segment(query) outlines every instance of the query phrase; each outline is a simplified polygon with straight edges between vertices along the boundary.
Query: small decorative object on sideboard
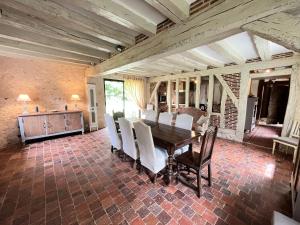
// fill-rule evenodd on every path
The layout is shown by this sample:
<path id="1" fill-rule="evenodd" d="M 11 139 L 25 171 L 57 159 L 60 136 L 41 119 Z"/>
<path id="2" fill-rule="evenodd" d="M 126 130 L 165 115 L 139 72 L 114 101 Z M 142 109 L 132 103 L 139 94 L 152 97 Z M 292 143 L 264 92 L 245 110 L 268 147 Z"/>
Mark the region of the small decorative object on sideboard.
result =
<path id="1" fill-rule="evenodd" d="M 71 96 L 71 100 L 75 102 L 75 110 L 78 110 L 77 105 L 77 101 L 80 101 L 80 96 L 78 94 L 74 94 Z"/>
<path id="2" fill-rule="evenodd" d="M 68 111 L 68 107 L 69 106 L 65 105 L 65 111 Z"/>
<path id="3" fill-rule="evenodd" d="M 27 102 L 31 101 L 30 97 L 26 94 L 20 94 L 17 99 L 17 101 L 23 102 L 24 106 L 23 104 L 23 113 L 21 114 L 28 114 L 27 103 Z"/>

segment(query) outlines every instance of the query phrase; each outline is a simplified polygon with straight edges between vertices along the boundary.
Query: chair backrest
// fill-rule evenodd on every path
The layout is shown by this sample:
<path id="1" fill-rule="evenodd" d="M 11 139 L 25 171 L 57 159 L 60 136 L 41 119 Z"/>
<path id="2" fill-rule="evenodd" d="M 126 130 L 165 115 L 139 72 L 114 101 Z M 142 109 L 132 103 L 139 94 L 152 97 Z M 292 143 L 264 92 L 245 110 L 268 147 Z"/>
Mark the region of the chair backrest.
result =
<path id="1" fill-rule="evenodd" d="M 289 137 L 298 138 L 300 137 L 300 129 L 299 131 L 300 127 L 300 121 L 295 120 L 293 123 L 290 133 Z"/>
<path id="2" fill-rule="evenodd" d="M 124 118 L 120 118 L 118 119 L 121 132 L 122 139 L 123 151 L 128 155 L 135 160 L 136 160 L 138 156 L 137 149 L 135 143 L 134 136 L 130 121 Z"/>
<path id="3" fill-rule="evenodd" d="M 198 166 L 201 166 L 202 162 L 204 162 L 211 159 L 213 153 L 214 145 L 216 137 L 218 130 L 218 128 L 212 126 L 208 128 L 203 137 L 201 146 L 200 155 L 200 165 Z"/>
<path id="4" fill-rule="evenodd" d="M 193 121 L 193 117 L 187 114 L 179 114 L 178 116 L 177 114 L 175 125 L 176 127 L 188 130 L 192 130 Z"/>
<path id="5" fill-rule="evenodd" d="M 173 124 L 172 123 L 173 114 L 166 112 L 162 112 L 164 113 L 160 113 L 159 116 L 158 122 L 164 124 L 169 125 Z"/>
<path id="6" fill-rule="evenodd" d="M 152 104 L 147 104 L 146 109 L 147 110 L 154 110 L 154 105 Z"/>
<path id="7" fill-rule="evenodd" d="M 150 126 L 148 126 L 139 120 L 138 122 L 133 123 L 137 139 L 140 154 L 140 158 L 141 164 L 145 166 L 149 169 L 153 169 L 152 168 L 155 163 L 155 149 L 153 140 Z"/>
<path id="8" fill-rule="evenodd" d="M 118 149 L 121 149 L 121 141 L 119 135 L 118 135 L 116 127 L 115 122 L 112 116 L 108 114 L 104 114 L 105 120 L 106 125 L 108 129 L 109 136 L 111 143 L 112 146 Z"/>
<path id="9" fill-rule="evenodd" d="M 157 120 L 157 115 L 156 111 L 152 110 L 147 110 L 143 113 L 145 114 L 145 119 L 148 120 L 156 122 Z"/>

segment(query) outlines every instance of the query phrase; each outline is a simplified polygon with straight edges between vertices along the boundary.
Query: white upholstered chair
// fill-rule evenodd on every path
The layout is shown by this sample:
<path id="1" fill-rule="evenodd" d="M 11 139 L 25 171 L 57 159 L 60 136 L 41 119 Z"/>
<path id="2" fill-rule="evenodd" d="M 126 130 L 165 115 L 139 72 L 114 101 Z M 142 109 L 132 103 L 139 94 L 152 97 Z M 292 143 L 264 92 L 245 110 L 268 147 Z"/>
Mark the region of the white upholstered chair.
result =
<path id="1" fill-rule="evenodd" d="M 158 123 L 169 125 L 173 124 L 172 123 L 173 114 L 172 116 L 172 114 L 167 112 L 162 112 L 164 113 L 160 113 L 159 116 Z"/>
<path id="2" fill-rule="evenodd" d="M 154 173 L 154 176 L 152 182 L 156 183 L 155 182 L 156 178 L 158 172 L 165 168 L 167 164 L 168 155 L 166 151 L 163 149 L 154 146 L 153 138 L 152 137 L 151 128 L 142 122 L 140 121 L 134 123 L 134 127 L 137 139 L 140 155 L 140 159 L 141 165 L 145 167 L 153 173 Z"/>
<path id="3" fill-rule="evenodd" d="M 121 150 L 122 146 L 122 142 L 120 137 L 117 131 L 116 127 L 115 122 L 112 116 L 108 114 L 104 114 L 106 126 L 108 129 L 109 136 L 111 143 L 111 151 L 113 152 L 114 149 Z"/>
<path id="4" fill-rule="evenodd" d="M 282 137 L 284 136 L 277 137 L 273 139 L 273 147 L 272 154 L 276 153 L 275 152 L 277 142 L 278 143 L 294 149 L 293 160 L 294 163 L 296 159 L 296 157 L 298 144 L 300 136 L 300 121 L 297 121 L 295 120 L 292 125 L 292 127 L 290 133 L 288 137 Z"/>
<path id="5" fill-rule="evenodd" d="M 193 121 L 193 117 L 191 115 L 185 114 L 178 114 L 176 118 L 175 126 L 179 128 L 180 128 L 188 130 L 192 130 Z"/>
<path id="6" fill-rule="evenodd" d="M 154 105 L 152 104 L 147 104 L 146 109 L 147 110 L 154 110 Z"/>
<path id="7" fill-rule="evenodd" d="M 151 121 L 156 122 L 157 120 L 157 115 L 156 111 L 152 110 L 146 110 L 144 113 L 145 116 L 144 117 L 145 119 Z"/>
<path id="8" fill-rule="evenodd" d="M 124 153 L 136 161 L 138 159 L 139 155 L 137 145 L 134 139 L 134 136 L 131 124 L 131 122 L 124 118 L 120 118 L 118 119 L 121 133 L 122 138 L 122 142 L 123 148 Z"/>
<path id="9" fill-rule="evenodd" d="M 178 114 L 176 118 L 175 127 L 176 127 L 188 130 L 192 130 L 193 121 L 193 117 L 191 115 L 185 114 Z M 188 151 L 189 147 L 187 144 L 186 146 L 185 146 L 181 148 L 176 150 L 174 154 L 176 156 L 185 152 Z"/>

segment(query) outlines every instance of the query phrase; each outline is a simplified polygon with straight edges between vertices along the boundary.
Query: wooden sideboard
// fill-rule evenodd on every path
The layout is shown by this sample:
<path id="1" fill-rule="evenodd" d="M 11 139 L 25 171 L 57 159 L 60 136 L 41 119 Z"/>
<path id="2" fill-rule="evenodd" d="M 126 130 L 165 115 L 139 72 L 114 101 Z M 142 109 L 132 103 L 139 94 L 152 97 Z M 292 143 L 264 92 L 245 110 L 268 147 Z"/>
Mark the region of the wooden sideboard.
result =
<path id="1" fill-rule="evenodd" d="M 63 111 L 61 112 L 43 113 L 27 114 L 19 116 L 18 120 L 22 142 L 29 140 L 58 135 L 76 132 L 80 132 L 84 133 L 83 115 L 82 111 Z"/>

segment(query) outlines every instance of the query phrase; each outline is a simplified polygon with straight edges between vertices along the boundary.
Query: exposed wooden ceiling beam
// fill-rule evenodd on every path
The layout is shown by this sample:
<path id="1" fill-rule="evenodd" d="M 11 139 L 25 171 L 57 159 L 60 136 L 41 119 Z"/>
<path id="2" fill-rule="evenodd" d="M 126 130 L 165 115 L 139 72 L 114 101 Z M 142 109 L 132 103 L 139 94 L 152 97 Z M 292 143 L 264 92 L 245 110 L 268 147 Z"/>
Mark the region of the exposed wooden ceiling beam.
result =
<path id="1" fill-rule="evenodd" d="M 216 67 L 220 67 L 224 66 L 224 64 L 214 59 L 203 54 L 198 51 L 194 50 L 190 50 L 183 53 L 181 54 L 184 55 L 186 57 L 190 58 L 194 60 L 196 60 L 201 63 L 207 65 L 215 66 Z"/>
<path id="2" fill-rule="evenodd" d="M 68 42 L 59 40 L 60 39 L 55 39 L 35 33 L 28 31 L 23 30 L 13 27 L 6 25 L 0 23 L 0 37 L 3 37 L 9 39 L 21 41 L 33 44 L 35 44 L 47 47 L 56 49 L 75 53 L 92 57 L 106 59 L 109 57 L 109 53 L 98 50 Z M 0 20 L 1 22 L 1 17 Z"/>
<path id="3" fill-rule="evenodd" d="M 116 52 L 116 45 L 112 43 L 103 40 L 95 37 L 88 34 L 73 30 L 66 27 L 61 26 L 57 23 L 52 23 L 49 21 L 42 20 L 36 17 L 33 17 L 27 14 L 2 5 L 0 4 L 1 11 L 0 22 L 1 23 L 25 30 L 30 31 L 50 37 L 70 42 L 78 44 L 96 49 L 103 51 L 112 52 Z"/>
<path id="4" fill-rule="evenodd" d="M 40 53 L 44 55 L 47 55 L 54 56 L 67 59 L 71 59 L 81 61 L 92 63 L 99 63 L 99 59 L 94 57 L 87 56 L 73 53 L 63 51 L 42 46 L 35 45 L 30 43 L 21 42 L 16 40 L 12 40 L 1 37 L 0 38 L 0 46 L 5 46 L 17 49 L 34 52 Z"/>
<path id="5" fill-rule="evenodd" d="M 95 73 L 103 75 L 116 72 L 137 66 L 140 64 L 150 62 L 160 58 L 184 51 L 206 44 L 221 40 L 240 31 L 241 26 L 277 12 L 288 10 L 294 8 L 300 7 L 300 0 L 270 0 L 266 1 L 256 0 L 244 0 L 242 1 L 230 0 L 223 2 L 207 11 L 190 18 L 183 24 L 177 24 L 165 31 L 154 37 L 151 37 L 136 45 L 130 48 L 124 52 L 115 56 L 96 66 Z"/>
<path id="6" fill-rule="evenodd" d="M 252 39 L 256 50 L 262 61 L 267 61 L 272 59 L 271 49 L 270 48 L 268 40 L 266 40 L 255 35 L 251 35 L 251 39 Z"/>
<path id="7" fill-rule="evenodd" d="M 57 23 L 63 26 L 86 33 L 109 42 L 116 44 L 129 45 L 133 45 L 135 42 L 135 37 L 127 33 L 119 31 L 113 27 L 109 27 L 99 21 L 97 22 L 93 21 L 88 18 L 66 8 L 54 2 L 39 0 L 11 0 L 9 1 L 5 1 L 0 3 L 7 6 L 23 12 L 40 18 L 47 21 L 51 21 L 53 23 Z"/>
<path id="8" fill-rule="evenodd" d="M 20 49 L 12 48 L 5 46 L 1 46 L 0 44 L 0 55 L 8 57 L 19 58 L 26 58 L 26 59 L 30 58 L 34 58 L 43 59 L 52 60 L 60 62 L 76 64 L 85 65 L 91 65 L 91 63 L 90 62 L 72 59 L 66 58 L 62 58 L 57 56 L 44 54 L 42 53 L 29 51 Z"/>
<path id="9" fill-rule="evenodd" d="M 155 8 L 171 20 L 176 23 L 181 23 L 189 17 L 189 14 L 190 6 L 186 0 L 146 0 L 146 2 Z"/>
<path id="10" fill-rule="evenodd" d="M 241 28 L 251 33 L 273 42 L 283 46 L 293 51 L 300 52 L 300 18 L 289 14 L 280 12 L 263 18 L 261 18 L 248 24 L 246 24 Z"/>
<path id="11" fill-rule="evenodd" d="M 195 63 L 194 65 L 187 62 L 179 58 L 178 59 L 175 55 L 171 55 L 173 56 L 170 56 L 162 59 L 164 60 L 173 66 L 176 67 L 183 68 L 181 69 L 186 70 L 193 71 L 195 69 L 197 69 L 197 65 Z"/>
<path id="12" fill-rule="evenodd" d="M 69 3 L 70 5 L 74 4 L 83 9 L 104 17 L 110 20 L 127 27 L 134 30 L 138 31 L 146 35 L 151 36 L 156 34 L 157 25 L 143 17 L 121 5 L 111 0 L 100 0 L 102 1 L 96 0 L 64 0 L 65 3 Z M 57 2 L 61 2 L 61 0 L 53 0 Z"/>
<path id="13" fill-rule="evenodd" d="M 208 45 L 209 47 L 210 48 L 228 60 L 237 64 L 240 64 L 245 63 L 246 59 L 242 56 L 234 49 L 224 40 L 222 41 L 221 41 Z"/>

